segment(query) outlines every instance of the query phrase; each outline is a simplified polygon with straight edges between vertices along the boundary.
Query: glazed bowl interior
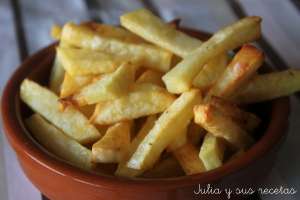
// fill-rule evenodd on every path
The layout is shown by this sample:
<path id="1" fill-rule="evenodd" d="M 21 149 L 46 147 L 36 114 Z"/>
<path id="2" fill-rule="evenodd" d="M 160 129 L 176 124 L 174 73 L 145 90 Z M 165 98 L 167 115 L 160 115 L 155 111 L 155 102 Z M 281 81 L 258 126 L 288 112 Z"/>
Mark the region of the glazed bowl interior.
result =
<path id="1" fill-rule="evenodd" d="M 17 70 L 7 84 L 3 94 L 2 103 L 2 115 L 5 132 L 10 142 L 17 153 L 22 152 L 31 158 L 53 171 L 93 185 L 101 184 L 108 187 L 113 184 L 121 187 L 125 185 L 130 185 L 135 186 L 132 188 L 146 189 L 150 187 L 155 188 L 155 187 L 172 188 L 194 184 L 215 182 L 231 174 L 238 172 L 252 164 L 258 160 L 268 156 L 268 152 L 276 148 L 285 136 L 289 111 L 289 98 L 281 98 L 252 106 L 247 108 L 256 113 L 262 119 L 262 124 L 256 131 L 254 135 L 257 142 L 241 157 L 226 163 L 223 166 L 205 173 L 180 177 L 151 179 L 147 178 L 134 178 L 130 179 L 117 177 L 110 175 L 110 167 L 103 167 L 103 173 L 98 173 L 81 170 L 64 161 L 50 153 L 40 145 L 36 141 L 29 132 L 23 122 L 25 118 L 30 116 L 32 112 L 25 104 L 21 102 L 19 95 L 19 88 L 22 81 L 26 78 L 32 79 L 43 85 L 47 85 L 51 68 L 55 54 L 55 43 L 40 51 L 28 59 Z M 207 35 L 196 31 L 184 30 L 201 39 L 206 39 Z"/>

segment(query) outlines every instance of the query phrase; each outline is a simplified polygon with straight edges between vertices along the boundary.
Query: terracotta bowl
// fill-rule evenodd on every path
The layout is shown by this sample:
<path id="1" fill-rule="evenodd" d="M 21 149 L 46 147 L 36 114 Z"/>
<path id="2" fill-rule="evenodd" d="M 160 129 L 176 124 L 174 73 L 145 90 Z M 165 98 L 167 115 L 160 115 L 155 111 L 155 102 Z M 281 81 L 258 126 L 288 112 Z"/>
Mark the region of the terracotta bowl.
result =
<path id="1" fill-rule="evenodd" d="M 20 66 L 7 83 L 2 98 L 2 118 L 6 136 L 9 142 L 15 151 L 19 162 L 25 174 L 38 189 L 49 198 L 55 200 L 63 200 L 70 199 L 74 200 L 125 199 L 135 200 L 140 199 L 146 200 L 177 199 L 199 199 L 212 198 L 212 195 L 197 194 L 199 187 L 204 188 L 211 184 L 211 187 L 217 188 L 242 187 L 257 187 L 269 173 L 276 159 L 277 151 L 286 136 L 286 131 L 288 122 L 289 108 L 289 98 L 283 98 L 257 105 L 254 108 L 263 119 L 262 127 L 257 132 L 255 136 L 258 141 L 242 156 L 232 161 L 228 162 L 221 167 L 203 174 L 193 175 L 180 177 L 159 179 L 141 179 L 143 178 L 130 179 L 120 178 L 108 175 L 84 171 L 69 164 L 50 154 L 37 143 L 24 126 L 23 119 L 28 116 L 32 112 L 20 101 L 19 94 L 19 89 L 21 81 L 28 77 L 42 84 L 46 84 L 48 79 L 55 52 L 55 44 L 52 44 L 30 57 Z M 208 35 L 198 31 L 187 29 L 183 30 L 188 33 L 203 40 L 208 39 Z M 213 198 L 225 199 L 223 195 L 218 195 Z"/>

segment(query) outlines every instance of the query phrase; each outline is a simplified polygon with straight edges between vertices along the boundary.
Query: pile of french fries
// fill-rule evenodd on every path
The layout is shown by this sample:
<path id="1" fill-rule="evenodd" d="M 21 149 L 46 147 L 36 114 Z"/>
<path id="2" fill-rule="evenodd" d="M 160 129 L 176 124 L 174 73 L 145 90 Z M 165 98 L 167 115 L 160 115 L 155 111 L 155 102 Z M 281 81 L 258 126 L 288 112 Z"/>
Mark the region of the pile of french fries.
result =
<path id="1" fill-rule="evenodd" d="M 80 24 L 68 23 L 62 27 L 54 26 L 52 30 L 52 36 L 59 41 L 48 87 L 27 79 L 21 84 L 20 93 L 21 98 L 35 113 L 26 120 L 26 125 L 37 141 L 53 153 L 74 165 L 87 170 L 93 170 L 102 163 L 112 163 L 116 165 L 115 175 L 126 177 L 168 177 L 201 173 L 220 167 L 226 162 L 241 155 L 254 144 L 253 134 L 258 127 L 261 120 L 254 114 L 241 109 L 240 105 L 255 103 L 289 95 L 300 89 L 300 71 L 296 70 L 258 74 L 257 71 L 264 61 L 264 53 L 249 43 L 258 39 L 261 34 L 261 18 L 255 16 L 242 19 L 218 31 L 208 41 L 201 41 L 180 31 L 175 23 L 165 23 L 148 10 L 140 9 L 120 16 L 121 27 L 89 22 Z"/>

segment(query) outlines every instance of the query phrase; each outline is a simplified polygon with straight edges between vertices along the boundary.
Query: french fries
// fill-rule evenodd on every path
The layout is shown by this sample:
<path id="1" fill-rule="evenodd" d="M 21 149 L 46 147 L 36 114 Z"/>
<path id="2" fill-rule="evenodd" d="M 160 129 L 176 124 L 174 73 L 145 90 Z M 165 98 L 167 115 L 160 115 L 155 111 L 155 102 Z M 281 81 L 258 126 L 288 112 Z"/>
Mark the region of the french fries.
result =
<path id="1" fill-rule="evenodd" d="M 158 17 L 154 16 L 151 12 L 145 9 L 140 9 L 135 11 L 125 14 L 120 17 L 120 21 L 122 26 L 145 39 L 146 40 L 151 42 L 161 47 L 170 51 L 179 56 L 184 57 L 199 47 L 203 43 L 199 40 L 185 34 L 177 30 L 170 25 L 161 21 Z"/>
<path id="2" fill-rule="evenodd" d="M 269 100 L 280 97 L 290 95 L 295 92 L 300 90 L 300 70 L 290 69 L 285 71 L 269 73 L 267 74 L 257 75 L 250 80 L 246 85 L 239 89 L 235 95 L 230 99 L 233 101 L 240 104 L 246 104 L 259 102 Z"/>
<path id="3" fill-rule="evenodd" d="M 244 129 L 250 132 L 251 132 L 256 129 L 259 125 L 261 121 L 255 114 L 248 112 L 245 111 L 239 108 L 238 107 L 238 106 L 228 101 L 218 97 L 212 97 L 210 101 L 209 102 L 214 106 L 220 110 L 224 115 L 226 115 L 231 118 L 235 121 Z"/>
<path id="4" fill-rule="evenodd" d="M 115 71 L 119 67 L 121 63 L 127 60 L 121 60 L 114 56 L 106 53 L 94 51 L 87 49 L 81 49 L 69 47 L 57 47 L 56 51 L 57 55 L 63 66 L 66 71 L 72 76 L 77 76 L 98 75 L 104 73 L 109 73 Z"/>
<path id="5" fill-rule="evenodd" d="M 162 76 L 162 74 L 158 72 L 151 70 L 146 70 L 145 72 L 141 74 L 139 78 L 137 79 L 136 83 L 151 83 L 157 85 L 161 87 L 164 87 L 164 84 L 161 78 Z"/>
<path id="6" fill-rule="evenodd" d="M 51 71 L 49 81 L 49 86 L 50 90 L 51 90 L 58 95 L 60 93 L 61 89 L 61 85 L 63 81 L 65 72 L 60 60 L 59 59 L 56 55 Z"/>
<path id="7" fill-rule="evenodd" d="M 130 141 L 130 131 L 131 123 L 129 122 L 120 122 L 112 126 L 107 130 L 105 135 L 97 142 L 93 144 L 92 149 L 92 158 L 93 162 L 108 163 L 116 163 L 120 162 L 125 155 L 129 145 Z"/>
<path id="8" fill-rule="evenodd" d="M 131 65 L 126 63 L 121 66 L 115 71 L 111 73 L 100 76 L 99 79 L 88 85 L 82 88 L 78 93 L 74 94 L 72 98 L 72 102 L 76 102 L 76 104 L 81 106 L 93 104 L 98 103 L 104 101 L 112 100 L 120 98 L 129 92 L 130 88 L 134 82 L 134 78 L 135 68 Z"/>
<path id="9" fill-rule="evenodd" d="M 148 169 L 152 168 L 155 163 L 158 159 L 163 150 L 177 137 L 178 130 L 180 130 L 187 126 L 190 121 L 193 117 L 193 107 L 201 102 L 202 98 L 199 90 L 194 89 L 188 92 L 184 93 L 171 104 L 166 110 L 159 118 L 151 130 L 138 147 L 136 151 L 132 156 L 128 162 L 127 167 L 140 170 L 144 169 Z"/>
<path id="10" fill-rule="evenodd" d="M 247 17 L 240 20 L 232 25 L 225 28 L 219 31 L 212 36 L 209 40 L 205 42 L 197 49 L 186 56 L 185 56 L 183 60 L 163 76 L 163 80 L 169 92 L 174 93 L 181 93 L 190 89 L 192 85 L 192 82 L 195 77 L 201 70 L 204 64 L 205 64 L 211 59 L 220 54 L 233 49 L 247 42 L 250 42 L 256 39 L 260 36 L 261 32 L 260 28 L 261 18 L 257 17 Z"/>
<path id="11" fill-rule="evenodd" d="M 77 76 L 73 77 L 67 73 L 65 73 L 64 76 L 63 81 L 61 85 L 60 94 L 60 98 L 62 98 L 62 99 L 70 96 L 77 92 L 79 90 L 93 81 L 93 77 L 91 76 Z"/>
<path id="12" fill-rule="evenodd" d="M 127 151 L 126 149 L 126 154 L 123 158 L 119 164 L 117 169 L 115 173 L 116 176 L 131 177 L 133 177 L 141 175 L 145 170 L 140 170 L 136 169 L 128 168 L 126 164 L 141 142 L 153 127 L 157 118 L 157 116 L 155 115 L 150 115 L 145 122 L 142 127 L 137 134 L 128 147 Z"/>
<path id="13" fill-rule="evenodd" d="M 198 156 L 199 152 L 196 147 L 192 144 L 190 143 L 186 143 L 186 144 L 179 148 L 174 151 L 173 154 L 175 156 L 177 160 L 180 164 L 184 171 L 186 175 L 189 175 L 201 173 L 206 171 L 206 169 L 203 163 Z"/>
<path id="14" fill-rule="evenodd" d="M 216 107 L 211 104 L 207 103 L 207 104 L 198 105 L 194 107 L 195 123 L 200 125 L 210 133 L 215 136 L 223 138 L 234 147 L 237 149 L 245 149 L 255 142 L 254 141 L 251 136 L 236 123 L 233 119 L 229 118 L 221 112 Z"/>
<path id="15" fill-rule="evenodd" d="M 199 156 L 203 163 L 206 169 L 207 170 L 211 170 L 221 166 L 223 162 L 224 153 L 225 147 L 225 145 L 221 138 L 216 137 L 212 135 L 209 133 L 207 133 L 204 138 L 202 145 L 200 149 Z"/>
<path id="16" fill-rule="evenodd" d="M 130 57 L 131 62 L 136 65 L 140 65 L 154 69 L 159 71 L 166 72 L 170 67 L 172 55 L 170 52 L 149 44 L 137 44 L 128 42 L 115 38 L 111 38 L 103 36 L 87 27 L 83 26 L 76 25 L 72 23 L 67 23 L 63 28 L 61 39 L 64 42 L 84 49 L 88 49 L 93 50 L 106 52 L 118 57 L 123 60 L 128 60 Z"/>
<path id="17" fill-rule="evenodd" d="M 261 34 L 261 17 L 247 17 L 220 30 L 205 42 L 198 40 L 196 32 L 190 30 L 188 35 L 180 31 L 179 20 L 175 20 L 170 23 L 165 23 L 145 8 L 121 15 L 121 25 L 126 28 L 92 22 L 85 22 L 80 24 L 68 23 L 62 27 L 53 25 L 51 32 L 53 38 L 59 40 L 59 45 L 56 49 L 55 59 L 47 88 L 27 79 L 22 82 L 20 89 L 21 100 L 30 107 L 34 114 L 24 122 L 35 139 L 52 153 L 76 166 L 89 170 L 98 170 L 108 163 L 114 167 L 109 170 L 102 169 L 101 172 L 129 178 L 137 177 L 160 178 L 198 174 L 217 168 L 243 154 L 255 142 L 251 134 L 260 130 L 260 118 L 249 111 L 253 107 L 247 106 L 247 111 L 237 105 L 254 103 L 288 95 L 300 89 L 300 70 L 289 70 L 260 75 L 257 69 L 262 65 L 264 58 L 262 51 L 247 43 L 258 39 Z"/>
<path id="18" fill-rule="evenodd" d="M 203 68 L 195 78 L 193 81 L 193 86 L 197 87 L 198 88 L 202 90 L 200 91 L 207 91 L 215 82 L 215 81 L 219 79 L 219 78 L 225 70 L 227 65 L 228 57 L 229 56 L 225 53 L 222 54 L 217 56 L 213 59 L 203 66 Z"/>
<path id="19" fill-rule="evenodd" d="M 80 144 L 76 141 L 67 136 L 60 130 L 48 122 L 44 119 L 38 114 L 33 114 L 32 116 L 25 120 L 25 122 L 30 131 L 34 136 L 40 144 L 42 144 L 45 148 L 59 157 L 67 161 L 71 164 L 73 164 L 81 168 L 88 169 L 93 169 L 92 158 L 92 154 L 90 150 Z"/>
<path id="20" fill-rule="evenodd" d="M 261 65 L 263 62 L 263 53 L 255 47 L 250 45 L 243 45 L 243 46 L 233 59 L 222 75 L 214 85 L 209 91 L 207 95 L 208 100 L 210 96 L 217 96 L 221 97 L 228 98 L 233 95 L 234 91 L 241 87 L 253 76 L 256 71 Z"/>
<path id="21" fill-rule="evenodd" d="M 24 102 L 33 110 L 41 115 L 50 122 L 60 129 L 66 134 L 77 141 L 82 144 L 93 142 L 100 138 L 101 134 L 93 125 L 88 122 L 88 120 L 82 113 L 72 106 L 66 107 L 63 112 L 60 110 L 60 106 L 59 99 L 54 93 L 47 89 L 30 80 L 26 79 L 21 84 L 20 92 L 20 96 L 23 102 Z"/>
<path id="22" fill-rule="evenodd" d="M 170 104 L 175 100 L 175 97 L 167 92 L 164 88 L 148 83 L 141 84 L 135 84 L 131 92 L 124 96 L 120 98 L 114 100 L 102 102 L 97 104 L 95 111 L 93 115 L 90 120 L 91 122 L 102 125 L 107 125 L 115 123 L 120 121 L 134 119 L 144 116 L 160 113 L 167 109 Z"/>

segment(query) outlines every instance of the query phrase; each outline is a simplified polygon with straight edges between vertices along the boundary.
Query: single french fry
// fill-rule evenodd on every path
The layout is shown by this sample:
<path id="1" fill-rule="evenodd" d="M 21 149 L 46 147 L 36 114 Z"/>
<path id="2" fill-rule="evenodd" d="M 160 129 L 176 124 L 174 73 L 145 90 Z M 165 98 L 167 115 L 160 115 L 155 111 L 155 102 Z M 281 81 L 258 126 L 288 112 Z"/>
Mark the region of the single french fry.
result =
<path id="1" fill-rule="evenodd" d="M 155 163 L 159 158 L 164 149 L 178 136 L 178 130 L 181 130 L 188 125 L 190 121 L 193 117 L 193 109 L 194 105 L 199 104 L 202 100 L 202 98 L 199 90 L 194 89 L 184 93 L 173 102 L 164 112 L 159 118 L 151 130 L 138 147 L 136 151 L 132 156 L 126 165 L 130 168 L 139 169 L 144 169 L 146 170 L 152 168 Z"/>
<path id="2" fill-rule="evenodd" d="M 140 65 L 154 69 L 160 71 L 165 72 L 169 70 L 172 56 L 170 52 L 155 46 L 148 44 L 139 44 L 128 42 L 118 39 L 104 36 L 94 31 L 87 27 L 83 26 L 76 25 L 72 23 L 67 23 L 63 28 L 61 39 L 61 41 L 65 42 L 78 47 L 83 48 L 94 50 L 101 51 L 114 55 L 121 59 L 127 61 L 129 57 L 131 62 L 136 65 Z"/>
<path id="3" fill-rule="evenodd" d="M 194 110 L 195 122 L 200 125 L 210 133 L 215 136 L 223 138 L 229 143 L 238 149 L 250 147 L 249 146 L 255 142 L 249 134 L 244 130 L 232 119 L 225 115 L 221 112 L 213 105 L 208 103 L 209 104 L 204 104 L 195 106 Z"/>
<path id="4" fill-rule="evenodd" d="M 88 169 L 92 169 L 93 165 L 91 161 L 92 155 L 91 151 L 66 135 L 60 130 L 48 122 L 44 119 L 38 114 L 33 114 L 32 116 L 25 120 L 25 122 L 30 131 L 40 144 L 44 146 L 48 150 L 59 157 L 81 168 Z"/>
<path id="5" fill-rule="evenodd" d="M 103 101 L 113 100 L 119 98 L 123 96 L 129 92 L 130 88 L 134 82 L 134 76 L 135 68 L 130 64 L 124 63 L 115 71 L 109 74 L 102 75 L 99 79 L 88 85 L 84 87 L 78 92 L 74 94 L 72 98 L 72 102 L 76 102 L 79 106 L 94 104 Z"/>
<path id="6" fill-rule="evenodd" d="M 181 130 L 179 130 L 177 134 L 175 134 L 179 136 L 175 137 L 173 141 L 168 145 L 166 149 L 168 152 L 172 152 L 179 148 L 187 143 L 187 127 L 185 127 Z"/>
<path id="7" fill-rule="evenodd" d="M 121 122 L 114 125 L 108 128 L 105 135 L 97 142 L 92 146 L 92 158 L 93 162 L 106 163 L 117 163 L 121 161 L 123 156 L 125 156 L 130 142 L 130 131 L 131 123 L 127 121 L 128 122 Z"/>
<path id="8" fill-rule="evenodd" d="M 157 163 L 154 167 L 143 174 L 143 177 L 152 178 L 163 178 L 174 177 L 183 176 L 184 174 L 184 173 L 180 165 L 176 159 L 172 156 L 171 156 L 164 159 Z"/>
<path id="9" fill-rule="evenodd" d="M 63 81 L 65 72 L 61 62 L 57 56 L 56 55 L 54 62 L 54 63 L 51 70 L 49 81 L 49 87 L 54 93 L 59 94 L 61 90 L 61 86 Z"/>
<path id="10" fill-rule="evenodd" d="M 244 45 L 235 56 L 219 79 L 217 81 L 209 91 L 207 95 L 207 100 L 212 96 L 217 96 L 221 97 L 228 98 L 233 95 L 235 91 L 247 83 L 247 82 L 255 73 L 258 68 L 262 65 L 264 57 L 262 52 L 255 47 L 251 45 Z"/>
<path id="11" fill-rule="evenodd" d="M 124 14 L 120 18 L 121 25 L 127 29 L 140 36 L 146 40 L 151 42 L 157 45 L 170 51 L 179 56 L 183 57 L 187 55 L 199 47 L 202 43 L 201 41 L 195 38 L 189 36 L 177 30 L 169 24 L 165 23 L 158 17 L 152 14 L 149 10 L 144 9 L 140 9 L 135 11 Z"/>
<path id="12" fill-rule="evenodd" d="M 129 168 L 126 165 L 127 162 L 135 151 L 141 142 L 153 127 L 157 118 L 157 116 L 155 115 L 152 115 L 148 116 L 145 122 L 142 127 L 132 141 L 129 146 L 127 152 L 126 150 L 127 153 L 119 164 L 117 169 L 115 173 L 116 176 L 131 177 L 139 176 L 139 175 L 143 174 L 144 170 L 140 170 Z"/>
<path id="13" fill-rule="evenodd" d="M 113 100 L 99 103 L 97 104 L 96 109 L 93 115 L 90 120 L 95 123 L 102 125 L 106 125 L 115 123 L 120 121 L 139 118 L 140 117 L 160 113 L 166 110 L 172 103 L 175 99 L 175 97 L 169 93 L 163 88 L 149 83 L 145 83 L 141 84 L 135 84 L 130 92 L 126 95 L 118 99 Z"/>
<path id="14" fill-rule="evenodd" d="M 62 27 L 56 24 L 54 24 L 53 26 L 52 24 L 51 31 L 51 36 L 53 39 L 60 40 L 61 37 Z"/>
<path id="15" fill-rule="evenodd" d="M 195 77 L 201 70 L 204 64 L 208 62 L 216 56 L 226 52 L 240 46 L 245 43 L 250 42 L 256 39 L 260 36 L 261 32 L 260 28 L 261 18 L 257 17 L 247 17 L 219 31 L 212 36 L 209 40 L 205 42 L 198 48 L 194 51 L 183 58 L 184 59 L 162 77 L 163 80 L 169 92 L 176 93 L 181 93 L 190 89 L 192 85 L 192 82 Z"/>
<path id="16" fill-rule="evenodd" d="M 240 104 L 246 104 L 259 102 L 269 100 L 280 97 L 290 95 L 300 90 L 300 70 L 290 69 L 285 71 L 269 73 L 267 74 L 257 75 L 250 80 L 246 85 L 239 89 L 235 95 L 230 99 L 233 101 Z"/>
<path id="17" fill-rule="evenodd" d="M 205 167 L 199 156 L 198 157 L 199 152 L 196 147 L 192 144 L 190 143 L 186 143 L 186 144 L 179 148 L 174 151 L 173 154 L 177 160 L 180 164 L 184 171 L 186 175 L 189 175 L 201 173 L 206 171 Z"/>
<path id="18" fill-rule="evenodd" d="M 136 83 L 151 83 L 159 86 L 164 87 L 164 84 L 161 78 L 162 78 L 162 74 L 158 72 L 151 70 L 146 70 L 145 72 L 141 74 L 139 78 L 137 79 Z"/>
<path id="19" fill-rule="evenodd" d="M 81 49 L 69 47 L 57 47 L 56 51 L 59 58 L 65 70 L 72 76 L 79 76 L 96 75 L 104 73 L 110 73 L 114 71 L 119 67 L 122 62 L 127 61 L 123 59 L 122 60 L 115 56 L 105 53 L 97 51 L 93 51 L 88 49 Z"/>
<path id="20" fill-rule="evenodd" d="M 216 168 L 222 166 L 225 148 L 225 146 L 224 142 L 221 138 L 217 137 L 214 136 L 209 133 L 207 133 L 204 138 L 203 142 L 200 149 L 199 156 L 203 163 L 206 169 L 207 170 L 211 170 Z"/>
<path id="21" fill-rule="evenodd" d="M 94 22 L 90 21 L 92 22 L 87 22 L 80 25 L 86 26 L 95 31 L 101 35 L 105 37 L 110 37 L 118 39 L 124 41 L 132 43 L 145 43 L 147 42 L 137 35 L 132 33 L 129 31 L 121 27 L 114 26 L 106 24 L 101 24 Z"/>
<path id="22" fill-rule="evenodd" d="M 202 90 L 200 91 L 207 91 L 215 82 L 222 74 L 226 68 L 228 59 L 228 57 L 227 53 L 222 53 L 209 61 L 208 63 L 204 65 L 202 69 L 193 81 L 193 86 L 197 87 L 198 88 Z"/>
<path id="23" fill-rule="evenodd" d="M 66 107 L 63 112 L 60 109 L 60 105 L 58 96 L 48 89 L 43 87 L 31 80 L 25 79 L 21 85 L 20 92 L 20 96 L 23 102 L 27 104 L 31 109 L 41 115 L 50 122 L 60 129 L 66 134 L 77 141 L 82 144 L 93 142 L 99 139 L 101 135 L 98 131 L 93 125 L 89 123 L 88 119 L 79 111 L 74 107 L 70 105 Z"/>
<path id="24" fill-rule="evenodd" d="M 93 78 L 92 76 L 77 76 L 73 77 L 67 73 L 65 73 L 64 76 L 63 81 L 61 85 L 60 96 L 60 98 L 64 98 L 68 97 L 72 95 L 76 92 L 78 91 L 85 86 L 92 82 Z"/>
<path id="25" fill-rule="evenodd" d="M 244 129 L 249 132 L 251 132 L 258 127 L 261 121 L 255 114 L 245 111 L 239 108 L 238 106 L 231 102 L 218 97 L 215 97 L 215 96 L 211 98 L 209 102 L 222 112 L 225 115 L 232 118 L 235 121 Z"/>

